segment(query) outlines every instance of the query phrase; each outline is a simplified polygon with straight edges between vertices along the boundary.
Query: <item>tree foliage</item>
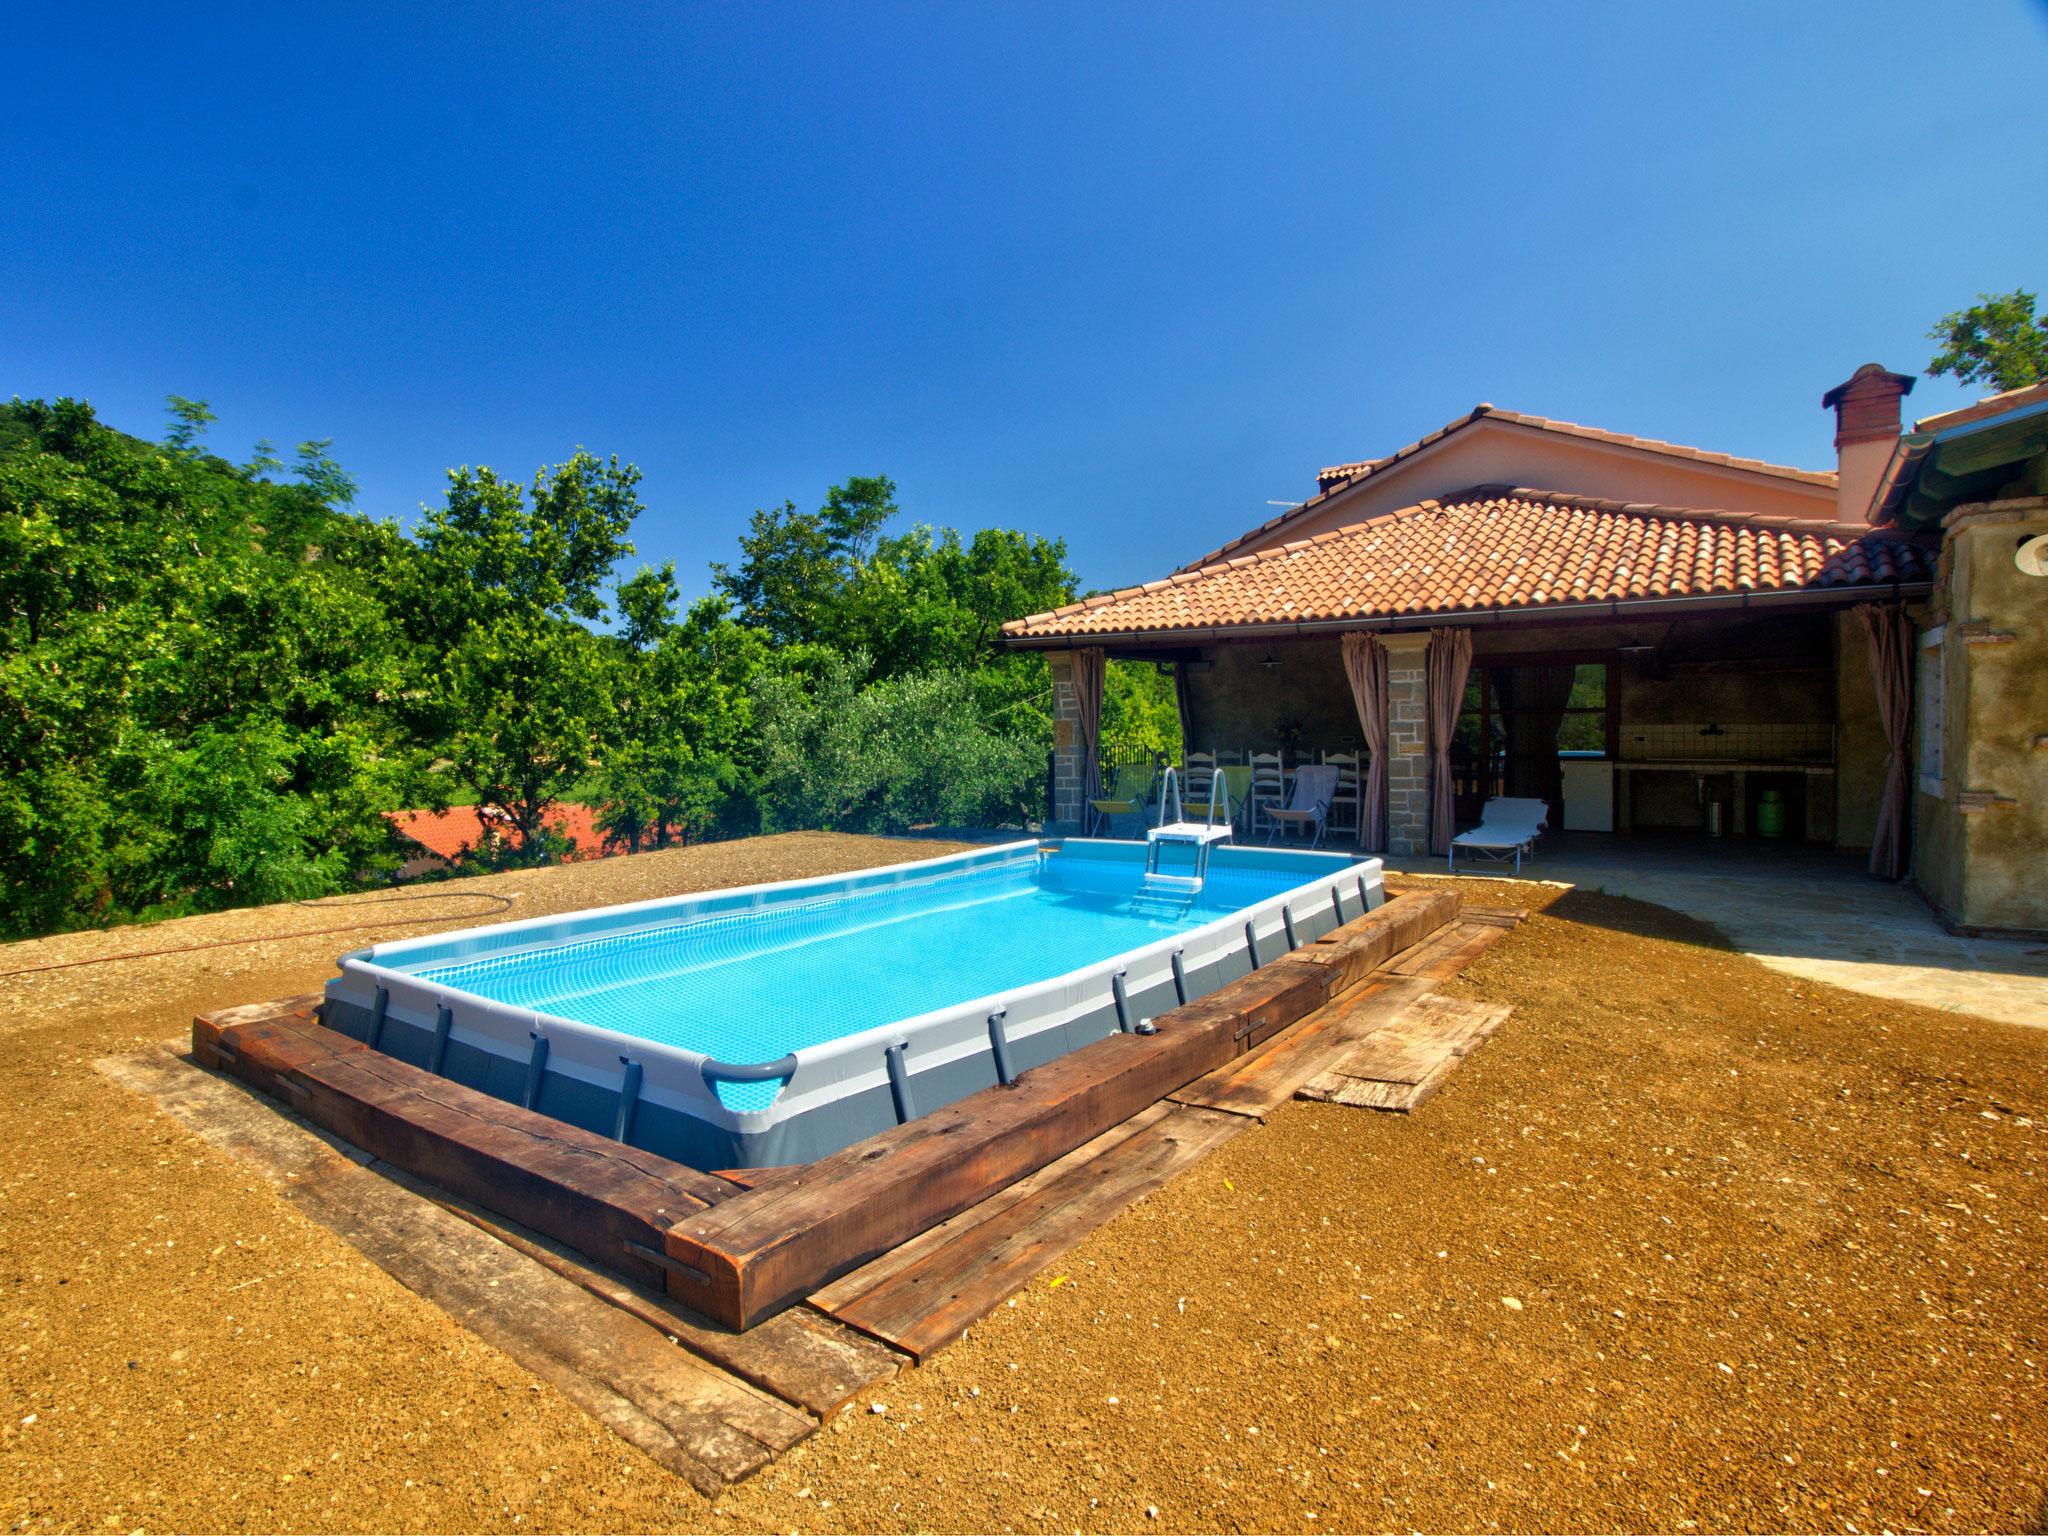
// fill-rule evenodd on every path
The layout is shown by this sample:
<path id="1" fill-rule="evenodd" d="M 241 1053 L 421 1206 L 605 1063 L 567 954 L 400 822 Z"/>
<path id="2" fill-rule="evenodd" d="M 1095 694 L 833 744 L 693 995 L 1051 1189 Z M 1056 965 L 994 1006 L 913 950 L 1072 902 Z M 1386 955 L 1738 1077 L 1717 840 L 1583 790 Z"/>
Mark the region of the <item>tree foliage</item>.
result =
<path id="1" fill-rule="evenodd" d="M 766 646 L 759 633 L 733 621 L 724 601 L 708 598 L 693 604 L 680 622 L 675 618 L 679 599 L 671 564 L 642 570 L 618 589 L 621 614 L 614 740 L 599 780 L 602 829 L 634 851 L 706 835 L 734 821 L 750 758 L 753 718 L 750 682 L 766 663 Z"/>
<path id="2" fill-rule="evenodd" d="M 919 826 L 1014 824 L 1030 807 L 1044 779 L 1042 749 L 982 713 L 969 675 L 941 669 L 864 682 L 871 665 L 866 655 L 825 652 L 817 676 L 809 681 L 793 673 L 765 674 L 755 684 L 755 707 L 761 728 L 760 803 L 764 830 L 821 827 L 867 832 L 903 832 Z"/>
<path id="3" fill-rule="evenodd" d="M 486 468 L 451 471 L 444 506 L 426 512 L 407 577 L 416 651 L 426 670 L 425 702 L 429 733 L 445 742 L 449 773 L 480 802 L 503 808 L 517 836 L 503 844 L 508 858 L 537 862 L 552 852 L 545 813 L 599 766 L 615 724 L 616 659 L 586 624 L 604 616 L 603 587 L 615 562 L 634 552 L 627 536 L 639 512 L 638 469 L 580 451 L 562 465 L 537 472 L 528 490 Z"/>
<path id="4" fill-rule="evenodd" d="M 2036 316 L 2036 296 L 2024 289 L 2007 294 L 1980 294 L 1978 304 L 1944 316 L 1928 334 L 1940 347 L 1927 367 L 1931 375 L 1952 374 L 1959 382 L 1988 385 L 1996 392 L 2009 391 L 2048 379 L 2048 316 Z"/>
<path id="5" fill-rule="evenodd" d="M 176 402 L 171 439 L 156 446 L 107 429 L 81 401 L 15 402 L 3 413 L 12 447 L 0 457 L 0 875 L 0 931 L 39 932 L 113 915 L 176 912 L 313 894 L 395 861 L 381 809 L 389 804 L 405 758 L 397 720 L 382 704 L 398 686 L 397 652 L 379 584 L 351 559 L 378 542 L 332 506 L 333 484 L 269 481 L 205 452 L 202 435 L 210 414 L 197 402 Z"/>
<path id="6" fill-rule="evenodd" d="M 849 477 L 814 512 L 757 511 L 733 564 L 712 567 L 716 595 L 685 604 L 671 564 L 615 579 L 642 507 L 635 467 L 580 451 L 522 483 L 482 466 L 457 469 L 412 532 L 354 511 L 356 486 L 321 439 L 285 455 L 262 442 L 238 465 L 210 451 L 208 405 L 174 396 L 165 441 L 151 444 L 105 427 L 82 401 L 21 402 L 0 410 L 0 934 L 323 895 L 389 877 L 402 857 L 388 813 L 463 800 L 499 807 L 515 831 L 483 856 L 533 862 L 559 854 L 547 813 L 572 795 L 595 805 L 605 835 L 634 849 L 767 826 L 899 831 L 924 824 L 1017 823 L 1038 811 L 1051 736 L 1049 672 L 1041 658 L 1001 650 L 1000 623 L 1073 597 L 1063 545 L 1009 530 L 892 529 L 897 487 L 886 476 Z M 1171 690 L 1150 667 L 1115 668 L 1105 705 L 1106 729 L 1159 738 L 1171 714 Z"/>

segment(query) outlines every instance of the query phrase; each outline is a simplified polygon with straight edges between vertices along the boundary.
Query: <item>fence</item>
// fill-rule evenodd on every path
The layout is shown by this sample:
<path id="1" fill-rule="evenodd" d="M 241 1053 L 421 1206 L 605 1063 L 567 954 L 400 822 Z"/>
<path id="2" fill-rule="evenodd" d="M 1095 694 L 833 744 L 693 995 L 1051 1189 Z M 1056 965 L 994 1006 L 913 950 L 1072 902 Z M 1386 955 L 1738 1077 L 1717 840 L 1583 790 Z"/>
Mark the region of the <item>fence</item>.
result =
<path id="1" fill-rule="evenodd" d="M 1117 772 L 1122 767 L 1154 762 L 1166 762 L 1165 754 L 1157 749 L 1136 741 L 1120 740 L 1102 742 L 1098 755 L 1102 782 L 1106 785 L 1113 783 Z M 1056 753 L 1048 752 L 1046 759 L 1044 798 L 1044 822 L 1049 823 L 1055 820 L 1056 790 Z"/>

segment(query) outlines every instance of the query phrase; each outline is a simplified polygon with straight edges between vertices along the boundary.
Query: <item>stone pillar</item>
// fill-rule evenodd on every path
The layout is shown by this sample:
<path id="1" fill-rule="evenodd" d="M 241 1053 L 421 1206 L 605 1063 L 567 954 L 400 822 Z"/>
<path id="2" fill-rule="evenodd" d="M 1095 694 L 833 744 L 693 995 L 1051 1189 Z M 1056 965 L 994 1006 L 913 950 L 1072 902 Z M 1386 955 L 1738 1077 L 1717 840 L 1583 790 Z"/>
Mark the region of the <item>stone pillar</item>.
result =
<path id="1" fill-rule="evenodd" d="M 1080 747 L 1078 696 L 1073 683 L 1071 658 L 1066 652 L 1052 652 L 1049 656 L 1054 698 L 1054 762 L 1052 820 L 1046 831 L 1079 835 L 1083 829 L 1084 778 Z"/>
<path id="2" fill-rule="evenodd" d="M 1388 665 L 1389 734 L 1388 757 L 1388 852 L 1396 856 L 1427 855 L 1430 840 L 1429 773 L 1426 706 L 1427 633 L 1382 635 Z"/>

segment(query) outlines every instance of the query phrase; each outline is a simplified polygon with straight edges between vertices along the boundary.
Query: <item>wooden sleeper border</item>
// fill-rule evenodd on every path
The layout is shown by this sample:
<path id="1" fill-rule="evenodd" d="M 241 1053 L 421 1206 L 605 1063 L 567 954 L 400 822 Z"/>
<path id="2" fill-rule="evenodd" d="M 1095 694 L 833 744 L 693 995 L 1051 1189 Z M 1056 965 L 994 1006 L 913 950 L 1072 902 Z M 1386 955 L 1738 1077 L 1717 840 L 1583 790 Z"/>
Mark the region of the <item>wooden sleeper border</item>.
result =
<path id="1" fill-rule="evenodd" d="M 1207 996 L 1157 1017 L 1155 1034 L 1116 1034 L 803 1167 L 730 1177 L 702 1172 L 477 1092 L 383 1054 L 319 1024 L 317 996 L 203 1015 L 193 1023 L 193 1056 L 279 1099 L 311 1122 L 404 1170 L 561 1242 L 605 1266 L 652 1285 L 724 1326 L 743 1330 L 1043 1167 L 1271 1038 L 1458 918 L 1460 899 L 1454 891 L 1411 891 Z"/>

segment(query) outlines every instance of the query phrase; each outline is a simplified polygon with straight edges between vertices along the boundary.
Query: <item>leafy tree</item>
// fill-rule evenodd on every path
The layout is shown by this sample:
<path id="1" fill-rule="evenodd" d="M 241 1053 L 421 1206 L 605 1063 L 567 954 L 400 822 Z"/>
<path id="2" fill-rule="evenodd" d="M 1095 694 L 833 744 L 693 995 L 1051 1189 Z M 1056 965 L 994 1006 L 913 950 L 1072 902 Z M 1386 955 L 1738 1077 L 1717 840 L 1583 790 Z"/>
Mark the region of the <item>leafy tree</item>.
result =
<path id="1" fill-rule="evenodd" d="M 1944 316 L 1928 334 L 1941 346 L 1928 366 L 1931 375 L 1952 374 L 1959 382 L 1987 384 L 2000 393 L 2048 379 L 2048 316 L 2036 317 L 2036 296 L 2024 289 L 2001 295 L 1979 294 L 1979 304 Z"/>
<path id="2" fill-rule="evenodd" d="M 713 562 L 714 585 L 737 607 L 741 621 L 760 629 L 776 644 L 835 644 L 843 637 L 836 634 L 839 596 L 867 554 L 882 525 L 897 512 L 894 482 L 884 476 L 856 477 L 828 490 L 825 504 L 815 512 L 799 512 L 793 502 L 753 513 L 748 532 L 740 537 L 742 558 L 736 567 Z"/>
<path id="3" fill-rule="evenodd" d="M 396 863 L 383 811 L 406 754 L 388 701 L 400 686 L 379 579 L 347 558 L 378 547 L 379 536 L 323 499 L 329 487 L 270 482 L 198 449 L 210 413 L 202 402 L 174 400 L 171 439 L 156 446 L 105 428 L 82 401 L 14 402 L 0 417 L 0 597 L 0 932 L 33 932 L 142 912 L 176 912 L 329 889 Z"/>
<path id="4" fill-rule="evenodd" d="M 752 723 L 751 680 L 764 664 L 765 649 L 759 634 L 733 621 L 723 600 L 705 599 L 693 605 L 681 624 L 675 618 L 678 597 L 671 563 L 657 570 L 644 569 L 617 589 L 622 621 L 614 738 L 598 781 L 601 828 L 636 852 L 646 843 L 658 849 L 722 825 L 745 778 Z"/>
<path id="5" fill-rule="evenodd" d="M 508 863 L 540 863 L 563 851 L 545 825 L 547 812 L 599 766 L 601 746 L 614 730 L 614 664 L 597 637 L 575 622 L 502 616 L 472 627 L 450 655 L 439 688 L 449 716 L 456 722 L 446 746 L 451 773 L 483 803 L 503 808 L 516 835 L 501 851 Z"/>
<path id="6" fill-rule="evenodd" d="M 1160 672 L 1151 663 L 1112 661 L 1106 667 L 1100 739 L 1105 743 L 1157 752 L 1176 762 L 1180 758 L 1182 744 L 1178 705 L 1171 676 Z"/>
<path id="7" fill-rule="evenodd" d="M 968 677 L 956 671 L 932 671 L 862 683 L 869 666 L 865 655 L 827 655 L 814 684 L 790 673 L 767 673 L 755 684 L 755 706 L 761 734 L 760 792 L 764 830 L 818 827 L 897 834 L 922 825 L 986 825 L 1018 822 L 1038 798 L 1045 763 L 1039 746 L 982 718 Z"/>
<path id="8" fill-rule="evenodd" d="M 578 451 L 566 463 L 538 471 L 528 490 L 487 468 L 451 470 L 444 506 L 426 512 L 410 577 L 413 595 L 405 607 L 414 627 L 420 664 L 430 669 L 417 728 L 430 739 L 445 740 L 450 774 L 483 802 L 503 808 L 517 833 L 507 853 L 516 860 L 539 861 L 550 854 L 545 813 L 599 766 L 601 746 L 614 730 L 615 660 L 585 624 L 604 615 L 603 585 L 616 561 L 634 552 L 627 536 L 640 509 L 637 468 Z"/>
<path id="9" fill-rule="evenodd" d="M 833 603 L 837 616 L 826 639 L 840 649 L 867 651 L 878 676 L 888 676 L 940 667 L 972 669 L 1019 660 L 997 649 L 1002 622 L 1019 615 L 1055 607 L 1071 599 L 1075 583 L 1065 564 L 1065 544 L 1007 530 L 986 529 L 964 542 L 958 532 L 919 525 L 904 534 L 879 541 L 872 558 L 853 568 Z"/>

